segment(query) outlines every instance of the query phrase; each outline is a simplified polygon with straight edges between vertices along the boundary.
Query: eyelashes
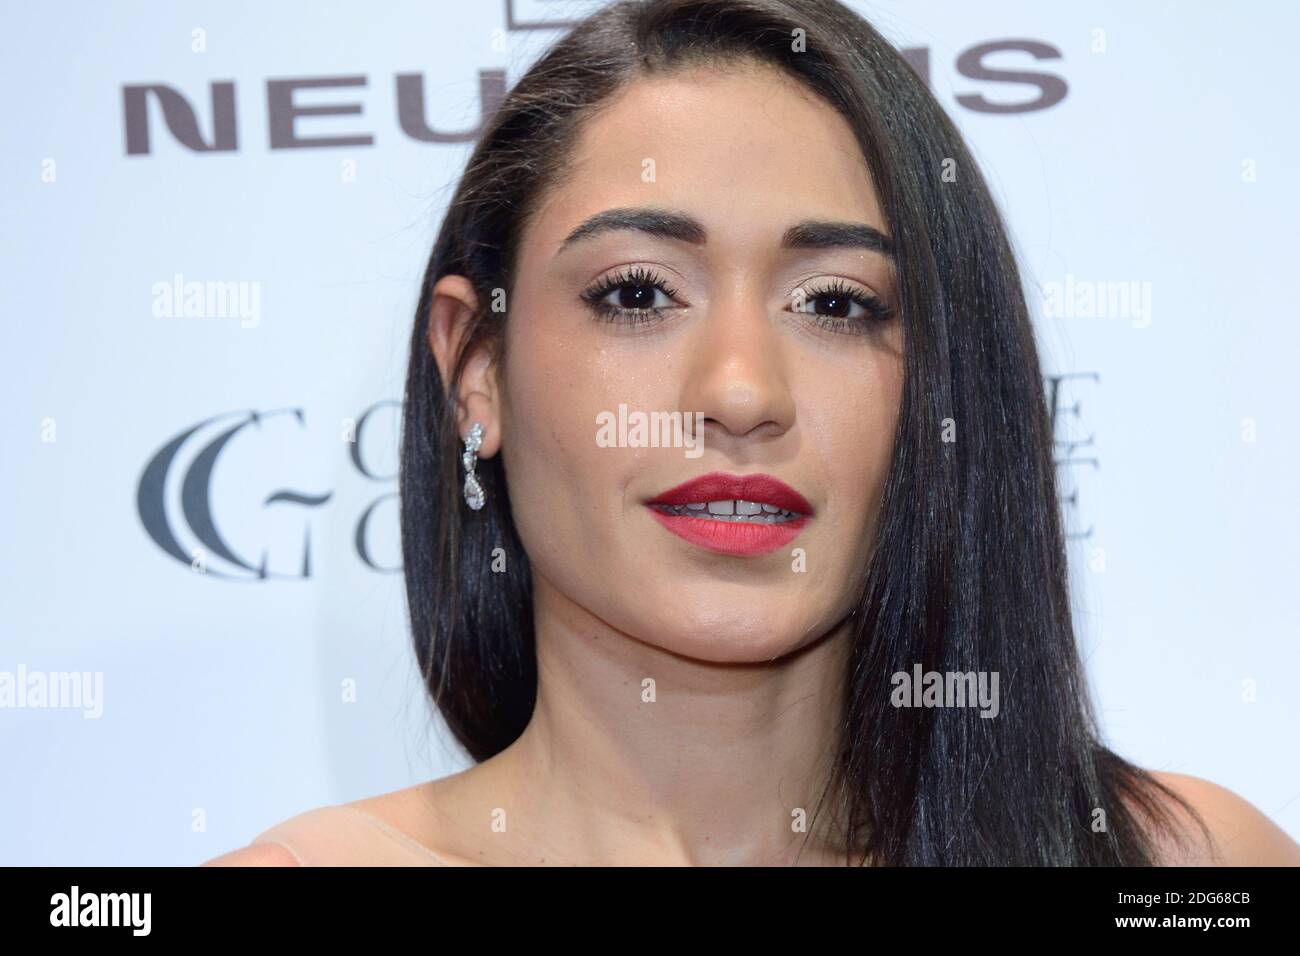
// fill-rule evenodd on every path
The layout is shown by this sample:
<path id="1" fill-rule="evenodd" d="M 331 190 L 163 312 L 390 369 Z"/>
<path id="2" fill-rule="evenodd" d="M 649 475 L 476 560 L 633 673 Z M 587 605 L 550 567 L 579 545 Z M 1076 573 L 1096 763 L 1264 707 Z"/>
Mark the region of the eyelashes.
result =
<path id="1" fill-rule="evenodd" d="M 677 291 L 652 270 L 642 266 L 624 269 L 602 278 L 580 294 L 580 298 L 599 320 L 629 325 L 642 325 L 661 318 L 676 307 Z M 875 295 L 858 290 L 841 279 L 837 278 L 827 283 L 809 283 L 797 290 L 790 311 L 810 315 L 819 326 L 839 332 L 866 332 L 874 325 L 884 323 L 894 316 L 896 312 Z M 667 305 L 657 304 L 661 295 L 669 301 Z"/>
<path id="2" fill-rule="evenodd" d="M 671 300 L 676 300 L 677 292 L 654 272 L 641 266 L 630 269 L 626 269 L 603 278 L 583 292 L 580 297 L 599 318 L 614 322 L 638 323 L 661 317 L 670 306 L 655 306 L 656 292 L 661 292 Z M 623 294 L 630 289 L 643 294 L 630 296 L 632 303 L 644 303 L 646 299 L 643 292 L 650 289 L 649 305 L 627 303 Z M 606 301 L 613 292 L 619 292 L 619 305 Z"/>
<path id="3" fill-rule="evenodd" d="M 856 291 L 843 280 L 838 278 L 823 286 L 801 287 L 804 308 L 792 311 L 812 313 L 817 317 L 819 324 L 838 330 L 851 330 L 855 327 L 862 330 L 872 325 L 882 323 L 893 317 L 894 311 L 875 295 Z M 816 312 L 815 305 L 820 301 L 830 301 L 833 312 L 830 316 Z M 851 315 L 854 305 L 863 311 L 857 316 Z M 850 313 L 845 315 L 838 314 L 842 309 Z"/>

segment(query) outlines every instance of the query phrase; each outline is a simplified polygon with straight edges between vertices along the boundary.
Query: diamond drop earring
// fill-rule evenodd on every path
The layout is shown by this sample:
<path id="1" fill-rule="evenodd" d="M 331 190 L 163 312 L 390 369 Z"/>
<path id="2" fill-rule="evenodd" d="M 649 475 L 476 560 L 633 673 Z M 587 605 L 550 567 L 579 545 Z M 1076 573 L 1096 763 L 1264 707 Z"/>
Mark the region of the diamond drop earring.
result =
<path id="1" fill-rule="evenodd" d="M 474 422 L 468 435 L 464 440 L 465 450 L 462 455 L 462 461 L 466 471 L 466 476 L 463 488 L 463 495 L 468 506 L 475 511 L 482 509 L 485 502 L 485 494 L 476 474 L 477 453 L 481 447 L 483 432 L 482 423 Z"/>

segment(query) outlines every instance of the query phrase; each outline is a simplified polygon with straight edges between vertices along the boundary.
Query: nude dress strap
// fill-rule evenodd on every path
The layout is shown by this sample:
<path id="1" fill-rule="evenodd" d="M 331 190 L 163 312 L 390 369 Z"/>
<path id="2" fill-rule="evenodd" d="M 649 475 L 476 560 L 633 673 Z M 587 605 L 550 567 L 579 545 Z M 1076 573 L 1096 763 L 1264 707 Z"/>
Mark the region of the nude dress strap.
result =
<path id="1" fill-rule="evenodd" d="M 306 811 L 277 824 L 257 835 L 250 843 L 255 844 L 276 843 L 287 849 L 302 866 L 453 866 L 451 862 L 437 855 L 413 838 L 384 821 L 358 808 L 344 805 L 331 805 Z"/>

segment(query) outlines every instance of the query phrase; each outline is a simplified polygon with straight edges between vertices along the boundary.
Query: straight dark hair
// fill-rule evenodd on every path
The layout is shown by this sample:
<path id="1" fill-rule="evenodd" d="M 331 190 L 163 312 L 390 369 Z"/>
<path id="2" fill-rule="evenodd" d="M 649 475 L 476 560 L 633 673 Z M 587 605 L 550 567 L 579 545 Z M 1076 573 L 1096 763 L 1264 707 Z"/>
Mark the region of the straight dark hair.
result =
<path id="1" fill-rule="evenodd" d="M 1102 745 L 1076 646 L 1047 405 L 1031 323 L 1012 249 L 988 187 L 954 124 L 904 58 L 858 14 L 833 0 L 634 0 L 611 4 L 576 25 L 530 68 L 487 120 L 450 205 L 428 262 L 414 322 L 404 407 L 400 484 L 404 571 L 415 650 L 432 700 L 470 757 L 479 762 L 510 746 L 529 722 L 537 691 L 531 574 L 513 522 L 500 455 L 477 465 L 488 504 L 476 513 L 463 505 L 455 395 L 467 353 L 484 344 L 501 355 L 508 312 L 491 311 L 495 290 L 512 291 L 519 240 L 544 191 L 560 182 L 581 124 L 601 103 L 636 78 L 698 65 L 758 63 L 778 68 L 837 109 L 856 134 L 894 240 L 905 348 L 904 394 L 877 535 L 854 611 L 838 755 L 826 789 L 849 861 L 882 864 L 1146 865 L 1156 862 L 1163 837 L 1182 842 L 1170 801 L 1201 820 L 1176 793 Z M 891 674 L 924 670 L 998 673 L 1003 704 L 996 718 L 980 718 L 974 708 L 893 706 Z M 449 381 L 441 378 L 427 339 L 433 286 L 447 273 L 468 277 L 480 299 Z M 493 556 L 504 558 L 506 571 L 493 573 Z M 946 422 L 958 440 L 941 440 Z"/>

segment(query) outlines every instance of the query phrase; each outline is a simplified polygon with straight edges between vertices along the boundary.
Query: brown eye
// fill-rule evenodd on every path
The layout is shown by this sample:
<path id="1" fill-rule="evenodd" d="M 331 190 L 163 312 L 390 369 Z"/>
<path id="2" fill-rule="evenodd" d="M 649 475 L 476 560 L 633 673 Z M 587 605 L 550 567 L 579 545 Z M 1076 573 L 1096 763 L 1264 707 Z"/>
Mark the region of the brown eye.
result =
<path id="1" fill-rule="evenodd" d="M 813 300 L 813 308 L 809 310 L 818 314 L 844 318 L 849 317 L 852 310 L 855 306 L 865 312 L 865 308 L 854 301 L 852 297 L 846 295 L 830 292 L 818 294 Z"/>
<path id="2" fill-rule="evenodd" d="M 656 293 L 664 294 L 656 286 L 639 283 L 624 284 L 613 290 L 608 294 L 616 299 L 614 303 L 618 308 L 629 310 L 644 310 L 656 307 Z M 671 304 L 670 298 L 667 304 Z"/>
<path id="3" fill-rule="evenodd" d="M 675 292 L 653 273 L 641 266 L 603 279 L 581 294 L 581 298 L 598 317 L 610 321 L 640 322 L 659 317 L 666 311 L 675 307 Z"/>
<path id="4" fill-rule="evenodd" d="M 802 289 L 802 301 L 796 298 L 792 311 L 810 314 L 826 321 L 820 323 L 832 328 L 850 330 L 885 321 L 892 317 L 893 311 L 876 296 L 856 291 L 838 280 L 827 287 Z"/>

